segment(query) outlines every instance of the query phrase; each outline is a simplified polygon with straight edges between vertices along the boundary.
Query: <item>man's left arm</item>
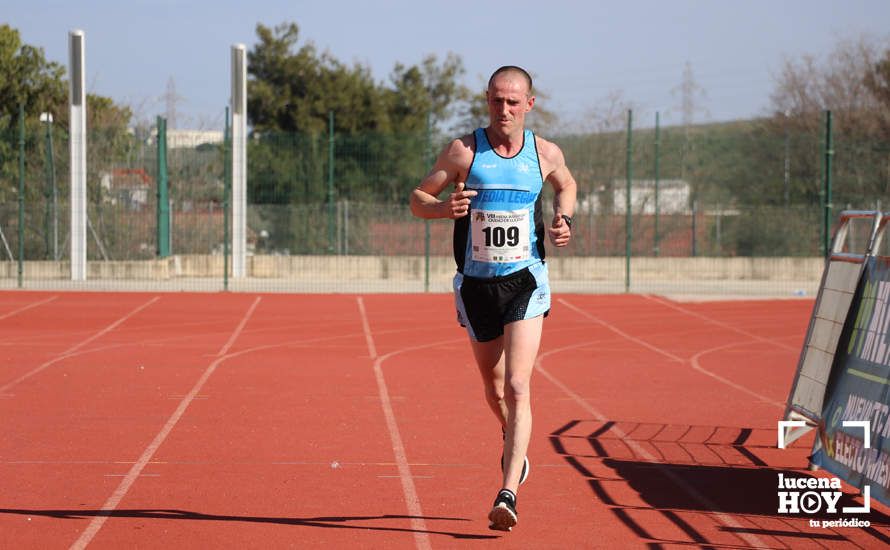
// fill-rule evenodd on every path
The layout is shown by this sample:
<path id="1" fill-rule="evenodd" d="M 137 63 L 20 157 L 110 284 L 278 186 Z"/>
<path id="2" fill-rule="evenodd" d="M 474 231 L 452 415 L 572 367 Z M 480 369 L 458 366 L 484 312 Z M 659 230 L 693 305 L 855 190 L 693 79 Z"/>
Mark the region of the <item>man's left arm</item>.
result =
<path id="1" fill-rule="evenodd" d="M 554 217 L 548 231 L 551 242 L 558 247 L 566 246 L 571 238 L 571 229 L 570 222 L 575 210 L 577 187 L 576 183 L 566 164 L 562 151 L 554 144 L 547 142 L 546 147 L 542 147 L 545 158 L 551 170 L 545 179 L 554 188 L 554 199 L 553 203 Z M 568 216 L 568 221 L 562 216 Z"/>

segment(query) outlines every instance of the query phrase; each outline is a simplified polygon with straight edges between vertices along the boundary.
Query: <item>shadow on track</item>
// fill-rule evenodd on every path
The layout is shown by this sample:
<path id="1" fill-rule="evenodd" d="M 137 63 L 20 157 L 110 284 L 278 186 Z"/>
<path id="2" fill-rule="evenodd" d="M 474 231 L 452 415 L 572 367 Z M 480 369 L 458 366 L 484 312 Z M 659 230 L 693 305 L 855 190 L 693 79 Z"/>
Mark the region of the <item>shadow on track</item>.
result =
<path id="1" fill-rule="evenodd" d="M 293 526 L 344 529 L 354 529 L 366 531 L 400 532 L 409 533 L 419 532 L 434 535 L 448 536 L 457 539 L 480 540 L 500 538 L 494 535 L 479 535 L 432 530 L 420 531 L 408 528 L 381 526 L 358 523 L 377 520 L 422 519 L 428 521 L 454 521 L 465 522 L 470 520 L 463 518 L 435 517 L 418 517 L 406 515 L 394 515 L 390 514 L 365 516 L 330 516 L 303 518 L 254 516 L 240 516 L 209 514 L 183 510 L 169 509 L 122 509 L 111 511 L 66 509 L 8 509 L 0 508 L 0 514 L 13 514 L 31 516 L 40 516 L 61 519 L 81 519 L 102 516 L 113 518 L 131 518 L 165 520 L 210 521 L 227 521 L 274 524 Z"/>
<path id="2" fill-rule="evenodd" d="M 742 537 L 733 547 L 748 547 L 744 537 L 776 537 L 788 543 L 807 541 L 811 544 L 822 545 L 838 542 L 856 543 L 846 536 L 844 529 L 818 528 L 800 529 L 796 526 L 807 526 L 807 520 L 844 520 L 841 514 L 778 514 L 778 474 L 788 478 L 815 477 L 804 469 L 770 467 L 766 458 L 775 459 L 775 431 L 762 429 L 583 420 L 573 420 L 550 433 L 550 442 L 556 452 L 586 480 L 598 500 L 610 508 L 614 515 L 650 547 L 678 544 L 711 547 L 721 546 L 726 542 L 712 540 L 703 532 L 702 525 L 718 531 Z M 890 544 L 885 528 L 890 524 L 890 517 L 872 507 L 871 513 L 856 516 L 870 522 L 870 527 L 857 529 L 871 537 L 873 543 Z M 686 535 L 687 540 L 667 539 L 656 535 L 669 523 Z M 836 505 L 838 511 L 846 506 L 861 507 L 861 498 L 845 492 Z"/>

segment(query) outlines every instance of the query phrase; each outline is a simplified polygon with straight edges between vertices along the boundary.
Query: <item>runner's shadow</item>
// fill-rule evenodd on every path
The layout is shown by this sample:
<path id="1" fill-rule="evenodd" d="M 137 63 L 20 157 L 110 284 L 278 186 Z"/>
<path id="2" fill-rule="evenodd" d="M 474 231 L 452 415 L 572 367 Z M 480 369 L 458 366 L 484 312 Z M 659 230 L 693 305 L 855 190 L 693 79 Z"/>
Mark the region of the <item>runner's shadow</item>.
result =
<path id="1" fill-rule="evenodd" d="M 739 428 L 692 426 L 607 421 L 603 422 L 573 420 L 550 434 L 550 441 L 555 451 L 585 479 L 596 496 L 631 530 L 650 545 L 675 544 L 720 545 L 703 532 L 702 526 L 712 523 L 714 514 L 744 517 L 744 521 L 719 521 L 718 531 L 737 534 L 741 546 L 749 544 L 746 536 L 762 536 L 821 544 L 852 542 L 839 531 L 824 529 L 802 531 L 794 525 L 806 525 L 805 520 L 839 520 L 844 516 L 836 514 L 778 514 L 779 473 L 786 478 L 816 477 L 805 471 L 770 467 L 763 457 L 775 447 L 775 431 Z M 885 545 L 890 544 L 890 537 L 875 528 L 890 524 L 890 517 L 873 508 L 870 514 L 858 514 L 859 519 L 871 521 L 871 526 L 862 530 Z M 658 535 L 668 523 L 679 529 L 689 539 L 673 540 Z M 863 503 L 855 496 L 845 492 L 836 505 L 839 511 L 846 507 L 859 507 Z"/>
<path id="2" fill-rule="evenodd" d="M 13 514 L 31 516 L 41 516 L 60 519 L 81 519 L 95 517 L 129 518 L 169 520 L 213 521 L 229 521 L 276 524 L 294 526 L 391 532 L 422 533 L 447 536 L 457 539 L 481 540 L 499 538 L 494 535 L 478 535 L 436 530 L 422 530 L 358 523 L 377 520 L 421 519 L 427 521 L 453 521 L 466 522 L 471 520 L 463 518 L 399 515 L 390 514 L 362 516 L 329 516 L 305 518 L 254 516 L 240 516 L 209 514 L 175 509 L 122 509 L 110 511 L 101 510 L 29 509 L 0 509 L 0 514 Z"/>

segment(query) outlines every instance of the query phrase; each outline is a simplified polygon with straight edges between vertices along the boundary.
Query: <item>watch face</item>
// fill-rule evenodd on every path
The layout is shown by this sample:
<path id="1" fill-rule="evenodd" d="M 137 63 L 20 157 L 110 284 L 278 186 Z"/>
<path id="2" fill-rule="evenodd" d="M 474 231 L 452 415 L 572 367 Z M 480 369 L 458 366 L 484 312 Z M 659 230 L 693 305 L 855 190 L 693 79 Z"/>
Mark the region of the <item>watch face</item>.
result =
<path id="1" fill-rule="evenodd" d="M 571 228 L 573 222 L 573 218 L 569 216 L 565 215 L 560 216 L 565 220 L 566 224 Z"/>

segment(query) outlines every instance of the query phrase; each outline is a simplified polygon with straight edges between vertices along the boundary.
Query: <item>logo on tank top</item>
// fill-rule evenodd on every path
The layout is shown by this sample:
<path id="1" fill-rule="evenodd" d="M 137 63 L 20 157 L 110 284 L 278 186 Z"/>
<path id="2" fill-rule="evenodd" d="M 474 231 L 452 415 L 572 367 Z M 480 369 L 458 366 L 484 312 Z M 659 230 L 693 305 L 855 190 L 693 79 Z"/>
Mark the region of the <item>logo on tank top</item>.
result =
<path id="1" fill-rule="evenodd" d="M 519 172 L 522 173 L 529 173 L 530 168 L 528 164 L 524 162 L 520 162 L 517 168 Z"/>

